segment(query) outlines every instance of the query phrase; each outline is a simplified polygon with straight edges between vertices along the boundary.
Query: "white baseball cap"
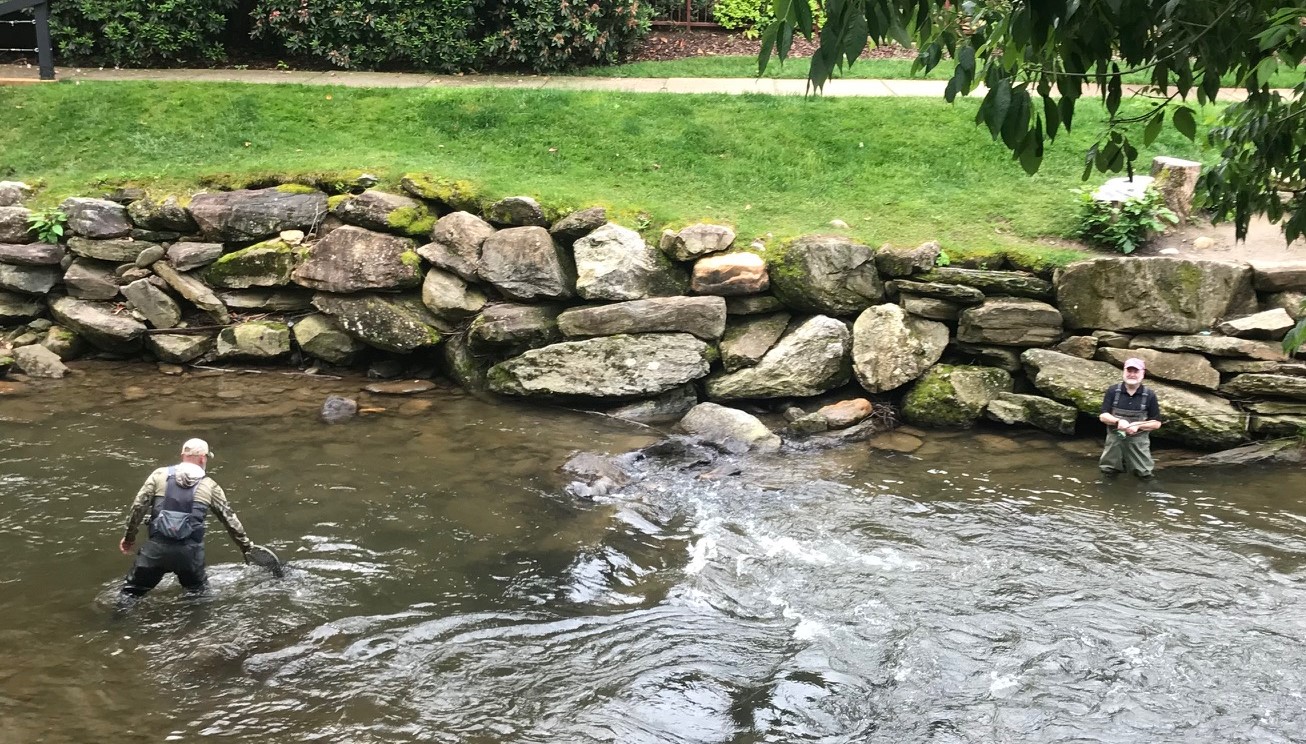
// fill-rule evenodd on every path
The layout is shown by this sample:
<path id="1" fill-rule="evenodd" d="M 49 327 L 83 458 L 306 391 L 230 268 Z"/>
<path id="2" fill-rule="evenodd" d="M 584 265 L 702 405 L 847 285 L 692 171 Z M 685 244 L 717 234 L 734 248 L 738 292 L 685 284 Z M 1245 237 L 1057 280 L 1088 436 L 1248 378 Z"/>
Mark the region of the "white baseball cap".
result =
<path id="1" fill-rule="evenodd" d="M 212 457 L 214 454 L 206 441 L 198 438 L 191 438 L 184 443 L 181 451 L 181 455 L 204 456 Z"/>

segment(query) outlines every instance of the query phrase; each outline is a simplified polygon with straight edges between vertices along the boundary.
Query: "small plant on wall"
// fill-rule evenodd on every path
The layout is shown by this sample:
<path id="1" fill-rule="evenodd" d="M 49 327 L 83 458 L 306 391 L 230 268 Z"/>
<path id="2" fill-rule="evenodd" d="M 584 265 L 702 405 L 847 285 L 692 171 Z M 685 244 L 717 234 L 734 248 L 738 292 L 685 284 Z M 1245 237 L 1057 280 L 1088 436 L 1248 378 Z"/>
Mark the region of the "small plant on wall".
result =
<path id="1" fill-rule="evenodd" d="M 1154 189 L 1148 188 L 1142 196 L 1121 202 L 1101 201 L 1094 198 L 1091 192 L 1083 192 L 1079 217 L 1071 237 L 1129 254 L 1148 243 L 1153 236 L 1167 227 L 1178 223 L 1178 216 L 1166 206 L 1163 196 Z"/>
<path id="2" fill-rule="evenodd" d="M 66 214 L 58 209 L 49 209 L 31 213 L 28 219 L 29 231 L 40 241 L 46 243 L 58 243 L 63 237 L 67 220 Z"/>

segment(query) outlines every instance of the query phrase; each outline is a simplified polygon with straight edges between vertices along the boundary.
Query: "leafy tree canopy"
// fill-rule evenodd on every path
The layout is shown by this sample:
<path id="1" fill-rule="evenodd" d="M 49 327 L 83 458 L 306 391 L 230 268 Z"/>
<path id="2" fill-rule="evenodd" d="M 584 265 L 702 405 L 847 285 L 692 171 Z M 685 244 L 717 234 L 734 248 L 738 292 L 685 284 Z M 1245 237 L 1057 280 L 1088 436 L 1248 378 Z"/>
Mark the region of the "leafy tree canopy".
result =
<path id="1" fill-rule="evenodd" d="M 822 0 L 825 16 L 819 46 L 811 62 L 809 84 L 818 92 L 835 71 L 853 63 L 868 44 L 892 41 L 918 48 L 917 65 L 930 70 L 948 56 L 956 65 L 944 95 L 949 102 L 983 84 L 986 91 L 976 117 L 1031 175 L 1039 169 L 1045 146 L 1073 123 L 1077 101 L 1084 95 L 1100 95 L 1111 118 L 1105 133 L 1086 155 L 1085 172 L 1132 170 L 1138 141 L 1150 145 L 1167 122 L 1190 139 L 1196 136 L 1195 110 L 1188 104 L 1216 101 L 1223 77 L 1234 81 L 1246 99 L 1227 106 L 1207 136 L 1222 160 L 1203 174 L 1198 191 L 1216 220 L 1234 220 L 1238 238 L 1245 237 L 1250 218 L 1259 212 L 1282 225 L 1288 241 L 1306 234 L 1306 28 L 1306 3 L 1257 0 Z M 773 54 L 784 60 L 796 32 L 812 38 L 812 12 L 806 0 L 773 0 L 776 20 L 764 30 L 758 67 L 764 70 Z M 1151 84 L 1137 93 L 1150 103 L 1140 115 L 1122 112 L 1123 74 L 1150 73 Z M 1279 69 L 1303 70 L 1302 81 L 1287 93 L 1271 89 L 1267 83 Z"/>

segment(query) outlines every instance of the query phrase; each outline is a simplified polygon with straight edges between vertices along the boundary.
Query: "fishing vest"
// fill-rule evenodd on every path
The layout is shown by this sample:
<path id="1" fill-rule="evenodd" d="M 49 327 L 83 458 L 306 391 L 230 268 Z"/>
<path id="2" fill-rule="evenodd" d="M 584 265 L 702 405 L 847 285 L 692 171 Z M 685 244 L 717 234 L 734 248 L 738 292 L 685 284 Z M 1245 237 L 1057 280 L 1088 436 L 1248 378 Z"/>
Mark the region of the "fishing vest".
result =
<path id="1" fill-rule="evenodd" d="M 1114 394 L 1111 405 L 1111 415 L 1119 419 L 1123 419 L 1132 423 L 1137 423 L 1148 420 L 1147 416 L 1150 399 L 1154 397 L 1154 393 L 1144 385 L 1140 385 L 1138 394 L 1142 396 L 1143 407 L 1139 410 L 1129 409 L 1122 409 L 1119 405 L 1121 396 L 1124 389 L 1123 383 L 1118 383 L 1113 386 Z"/>
<path id="2" fill-rule="evenodd" d="M 176 481 L 175 465 L 168 468 L 164 495 L 154 500 L 149 532 L 151 538 L 171 542 L 202 542 L 205 529 L 205 520 L 208 509 L 207 505 L 194 499 L 199 482 L 188 488 L 181 487 Z"/>

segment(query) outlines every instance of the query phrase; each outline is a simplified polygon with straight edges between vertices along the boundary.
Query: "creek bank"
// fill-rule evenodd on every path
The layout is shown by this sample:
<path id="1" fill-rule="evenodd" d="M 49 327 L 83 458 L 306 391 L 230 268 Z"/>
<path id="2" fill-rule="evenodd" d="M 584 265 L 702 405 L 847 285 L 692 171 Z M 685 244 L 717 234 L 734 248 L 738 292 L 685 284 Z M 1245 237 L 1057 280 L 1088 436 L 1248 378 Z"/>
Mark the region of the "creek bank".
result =
<path id="1" fill-rule="evenodd" d="M 641 422 L 677 423 L 730 452 L 828 446 L 871 438 L 902 421 L 922 427 L 969 428 L 984 420 L 1033 427 L 1064 436 L 1094 432 L 1102 393 L 1128 356 L 1145 357 L 1168 424 L 1154 435 L 1190 447 L 1217 450 L 1306 428 L 1306 365 L 1288 359 L 1277 344 L 1297 316 L 1306 287 L 1306 264 L 1261 265 L 1162 257 L 1091 258 L 1052 272 L 938 267 L 939 245 L 872 248 L 840 236 L 807 236 L 777 245 L 740 244 L 730 226 L 701 224 L 665 231 L 657 241 L 609 221 L 601 206 L 559 215 L 523 195 L 486 204 L 457 183 L 410 175 L 401 195 L 344 183 L 340 194 L 301 185 L 157 198 L 138 193 L 66 200 L 67 234 L 59 243 L 44 243 L 24 228 L 32 212 L 18 204 L 1 207 L 0 278 L 0 368 L 30 376 L 57 376 L 78 356 L 150 360 L 177 365 L 286 365 L 317 371 L 366 367 L 377 377 L 426 379 L 440 375 L 472 391 L 575 406 Z"/>

